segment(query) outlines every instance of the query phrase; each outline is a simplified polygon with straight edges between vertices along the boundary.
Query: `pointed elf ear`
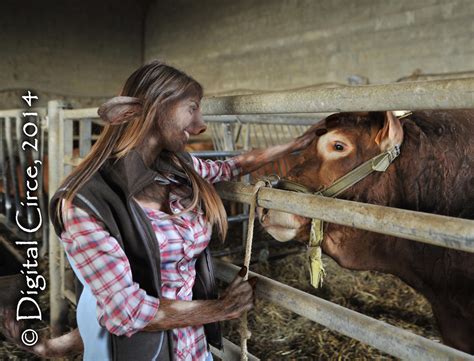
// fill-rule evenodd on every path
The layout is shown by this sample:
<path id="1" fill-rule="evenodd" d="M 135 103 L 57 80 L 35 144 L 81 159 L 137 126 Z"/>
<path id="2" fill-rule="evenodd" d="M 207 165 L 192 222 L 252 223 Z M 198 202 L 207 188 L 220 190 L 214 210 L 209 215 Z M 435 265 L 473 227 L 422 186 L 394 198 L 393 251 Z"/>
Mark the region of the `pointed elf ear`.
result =
<path id="1" fill-rule="evenodd" d="M 375 138 L 375 141 L 382 151 L 386 151 L 396 145 L 400 145 L 403 141 L 403 129 L 400 120 L 390 111 L 385 112 L 385 120 L 382 129 L 380 129 Z"/>
<path id="2" fill-rule="evenodd" d="M 142 110 L 142 104 L 139 98 L 123 96 L 118 96 L 109 100 L 100 106 L 98 110 L 98 115 L 105 121 L 111 124 L 119 124 L 124 123 L 133 119 L 141 114 Z"/>

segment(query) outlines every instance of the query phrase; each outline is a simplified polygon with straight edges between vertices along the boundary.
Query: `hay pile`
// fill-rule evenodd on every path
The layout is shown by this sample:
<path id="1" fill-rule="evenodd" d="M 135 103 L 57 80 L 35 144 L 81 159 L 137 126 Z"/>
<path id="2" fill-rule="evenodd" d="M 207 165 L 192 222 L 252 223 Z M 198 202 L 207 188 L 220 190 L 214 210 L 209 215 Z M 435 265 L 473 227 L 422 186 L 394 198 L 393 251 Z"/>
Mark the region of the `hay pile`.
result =
<path id="1" fill-rule="evenodd" d="M 309 283 L 309 274 L 306 268 L 306 259 L 303 253 L 274 261 L 259 263 L 251 267 L 252 271 L 351 309 L 434 340 L 439 340 L 430 306 L 425 299 L 394 276 L 369 271 L 357 272 L 342 269 L 331 259 L 324 257 L 327 273 L 324 286 L 316 291 Z M 342 360 L 365 359 L 396 359 L 369 346 L 325 328 L 291 312 L 258 299 L 255 309 L 249 315 L 249 325 L 252 335 L 249 345 L 249 351 L 263 360 Z M 238 322 L 232 321 L 224 325 L 225 336 L 235 343 L 239 345 Z"/>

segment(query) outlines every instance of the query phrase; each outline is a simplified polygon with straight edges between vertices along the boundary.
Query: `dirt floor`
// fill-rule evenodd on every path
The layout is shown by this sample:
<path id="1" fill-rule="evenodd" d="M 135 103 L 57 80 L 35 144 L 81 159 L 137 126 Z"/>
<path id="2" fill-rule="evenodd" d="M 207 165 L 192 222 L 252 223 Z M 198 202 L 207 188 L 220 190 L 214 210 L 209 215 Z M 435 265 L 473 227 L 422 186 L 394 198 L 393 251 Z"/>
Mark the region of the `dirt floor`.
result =
<path id="1" fill-rule="evenodd" d="M 439 340 L 429 304 L 420 296 L 394 276 L 371 272 L 355 272 L 342 269 L 331 259 L 324 257 L 327 274 L 323 287 L 316 291 L 309 284 L 303 247 L 292 245 L 284 249 L 256 251 L 255 255 L 261 259 L 250 267 L 252 271 L 372 317 L 409 330 L 434 340 Z M 263 360 L 385 360 L 394 358 L 366 345 L 325 328 L 311 321 L 261 300 L 257 300 L 256 307 L 249 315 L 249 323 L 252 335 L 249 345 L 249 351 Z M 0 360 L 40 360 L 20 350 L 0 337 Z M 238 324 L 235 320 L 223 324 L 224 334 L 233 342 L 239 345 Z M 243 258 L 240 253 L 234 253 L 231 258 L 238 264 Z M 47 315 L 47 294 L 42 297 L 43 308 Z M 280 257 L 287 252 L 294 253 L 279 259 L 271 259 Z M 74 315 L 73 308 L 70 315 Z M 266 260 L 269 255 L 271 260 Z"/>

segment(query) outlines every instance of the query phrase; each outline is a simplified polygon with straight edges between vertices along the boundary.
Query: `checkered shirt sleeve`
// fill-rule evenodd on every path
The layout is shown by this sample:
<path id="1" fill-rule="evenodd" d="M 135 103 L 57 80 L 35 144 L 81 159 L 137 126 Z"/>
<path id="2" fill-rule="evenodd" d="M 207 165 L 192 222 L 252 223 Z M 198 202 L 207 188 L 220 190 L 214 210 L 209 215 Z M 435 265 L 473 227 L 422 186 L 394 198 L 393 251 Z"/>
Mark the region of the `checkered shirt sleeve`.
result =
<path id="1" fill-rule="evenodd" d="M 60 234 L 66 252 L 74 261 L 76 268 L 90 288 L 97 301 L 98 320 L 111 333 L 117 335 L 125 335 L 129 337 L 146 326 L 154 318 L 159 306 L 159 299 L 148 295 L 145 290 L 141 289 L 138 283 L 133 281 L 129 261 L 118 242 L 105 228 L 103 223 L 77 206 L 70 205 L 65 211 L 64 224 L 65 230 Z"/>
<path id="2" fill-rule="evenodd" d="M 214 161 L 209 159 L 205 160 L 199 158 L 191 155 L 194 164 L 194 168 L 199 175 L 206 180 L 211 183 L 215 183 L 221 181 L 228 181 L 237 177 L 242 173 L 242 169 L 240 164 L 235 157 L 223 161 L 221 160 Z"/>

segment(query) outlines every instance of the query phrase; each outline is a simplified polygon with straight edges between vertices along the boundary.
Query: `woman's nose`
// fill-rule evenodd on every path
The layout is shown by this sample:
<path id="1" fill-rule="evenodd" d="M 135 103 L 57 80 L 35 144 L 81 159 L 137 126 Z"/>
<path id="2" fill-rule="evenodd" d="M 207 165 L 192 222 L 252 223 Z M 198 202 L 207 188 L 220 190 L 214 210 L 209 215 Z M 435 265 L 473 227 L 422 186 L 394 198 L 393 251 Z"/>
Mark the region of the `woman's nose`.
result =
<path id="1" fill-rule="evenodd" d="M 207 127 L 205 123 L 201 122 L 201 123 L 198 129 L 198 134 L 200 134 L 206 131 Z"/>
<path id="2" fill-rule="evenodd" d="M 205 124 L 201 124 L 203 125 L 195 126 L 194 126 L 188 129 L 188 132 L 193 135 L 198 135 L 206 131 L 207 127 Z"/>
<path id="3" fill-rule="evenodd" d="M 191 134 L 196 135 L 200 134 L 206 131 L 207 127 L 207 126 L 202 119 L 202 117 L 198 117 L 193 123 L 190 130 L 189 131 Z"/>

